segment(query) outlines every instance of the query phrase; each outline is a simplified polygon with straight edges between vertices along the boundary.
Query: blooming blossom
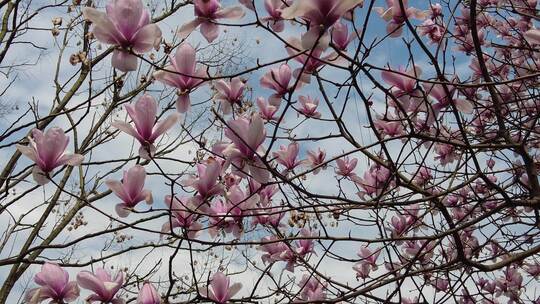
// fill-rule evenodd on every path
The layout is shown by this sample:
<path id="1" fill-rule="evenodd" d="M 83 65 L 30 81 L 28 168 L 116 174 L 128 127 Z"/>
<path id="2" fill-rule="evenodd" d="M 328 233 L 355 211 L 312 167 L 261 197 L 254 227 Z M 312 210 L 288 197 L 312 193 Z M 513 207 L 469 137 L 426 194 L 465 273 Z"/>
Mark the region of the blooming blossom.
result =
<path id="1" fill-rule="evenodd" d="M 309 21 L 310 25 L 309 31 L 302 36 L 302 47 L 305 49 L 311 49 L 319 39 L 319 45 L 328 45 L 328 38 L 325 34 L 327 30 L 352 9 L 361 4 L 364 0 L 296 0 L 292 5 L 282 10 L 282 17 L 285 19 L 293 19 L 299 17 Z"/>
<path id="2" fill-rule="evenodd" d="M 281 146 L 279 151 L 273 152 L 273 155 L 278 163 L 284 166 L 287 171 L 292 170 L 302 163 L 302 161 L 296 160 L 299 152 L 299 145 L 297 142 L 293 142 L 286 146 Z"/>
<path id="3" fill-rule="evenodd" d="M 248 194 L 241 190 L 239 186 L 235 185 L 229 189 L 225 198 L 216 200 L 212 203 L 209 211 L 210 215 L 210 223 L 209 232 L 212 238 L 216 237 L 219 229 L 221 229 L 227 233 L 231 233 L 238 239 L 243 231 L 243 218 L 250 213 L 250 211 L 255 205 L 259 198 L 257 194 L 252 195 Z"/>
<path id="4" fill-rule="evenodd" d="M 237 6 L 226 8 L 222 8 L 219 0 L 195 0 L 193 1 L 196 18 L 193 20 L 183 25 L 179 30 L 180 36 L 185 38 L 195 29 L 200 26 L 201 33 L 209 43 L 213 42 L 219 35 L 219 30 L 218 19 L 240 19 L 246 14 L 241 7 Z"/>
<path id="5" fill-rule="evenodd" d="M 357 273 L 357 277 L 364 279 L 368 278 L 371 271 L 375 271 L 378 269 L 377 260 L 379 256 L 381 251 L 379 250 L 372 251 L 366 246 L 364 246 L 359 249 L 358 255 L 361 259 L 361 261 L 353 266 L 353 268 Z"/>
<path id="6" fill-rule="evenodd" d="M 311 150 L 307 151 L 307 162 L 312 169 L 315 168 L 315 169 L 312 174 L 317 174 L 320 172 L 321 168 L 320 166 L 323 164 L 326 156 L 326 152 L 318 148 L 316 152 Z M 325 166 L 322 166 L 323 171 L 325 168 Z"/>
<path id="7" fill-rule="evenodd" d="M 157 103 L 152 96 L 146 94 L 139 98 L 135 105 L 125 105 L 126 110 L 133 121 L 135 128 L 129 123 L 121 121 L 114 121 L 111 125 L 137 139 L 141 145 L 139 152 L 139 156 L 145 159 L 150 159 L 155 154 L 156 150 L 154 143 L 156 139 L 172 127 L 173 127 L 180 117 L 178 113 L 171 114 L 166 118 L 160 122 L 156 122 L 157 107 Z"/>
<path id="8" fill-rule="evenodd" d="M 291 4 L 292 0 L 264 0 L 264 4 L 265 8 L 269 15 L 268 17 L 263 17 L 262 20 L 267 21 L 270 27 L 274 32 L 278 33 L 283 31 L 284 27 L 284 22 L 282 16 L 282 12 L 287 6 Z"/>
<path id="9" fill-rule="evenodd" d="M 201 199 L 201 200 L 209 197 L 215 195 L 222 193 L 223 189 L 223 185 L 220 184 L 218 179 L 221 173 L 222 169 L 222 165 L 220 162 L 213 159 L 209 159 L 204 163 L 198 164 L 196 165 L 197 169 L 198 177 L 190 177 L 182 182 L 183 186 L 191 187 L 198 191 L 198 195 Z"/>
<path id="10" fill-rule="evenodd" d="M 302 301 L 322 301 L 326 299 L 326 294 L 327 282 L 321 282 L 321 279 L 313 275 L 308 274 L 304 274 L 298 285 L 301 289 L 299 297 Z"/>
<path id="11" fill-rule="evenodd" d="M 190 95 L 189 97 L 190 92 L 203 83 L 204 79 L 207 75 L 206 71 L 201 67 L 197 67 L 195 50 L 189 43 L 185 42 L 178 47 L 174 56 L 170 55 L 169 56 L 171 64 L 164 67 L 165 68 L 154 73 L 153 77 L 157 80 L 165 84 L 173 87 L 177 89 L 178 98 L 176 102 L 176 108 L 181 113 L 187 112 L 191 106 Z"/>
<path id="12" fill-rule="evenodd" d="M 262 119 L 258 114 L 253 114 L 250 119 L 244 117 L 229 121 L 228 127 L 225 131 L 225 136 L 233 142 L 224 149 L 223 153 L 229 163 L 233 164 L 235 172 L 240 176 L 244 176 L 247 171 L 259 182 L 266 182 L 269 174 L 264 165 L 257 154 L 258 151 L 265 139 L 266 133 Z"/>
<path id="13" fill-rule="evenodd" d="M 79 296 L 80 291 L 76 281 L 69 281 L 69 273 L 56 264 L 50 263 L 46 263 L 41 266 L 41 271 L 34 276 L 34 280 L 40 287 L 28 290 L 25 296 L 25 300 L 27 303 L 34 304 L 40 303 L 50 298 L 51 303 L 67 303 L 75 301 Z"/>
<path id="14" fill-rule="evenodd" d="M 16 145 L 17 149 L 24 155 L 30 159 L 35 163 L 32 172 L 34 180 L 40 185 L 44 185 L 50 181 L 50 173 L 56 168 L 64 165 L 77 166 L 81 164 L 84 158 L 81 154 L 66 154 L 65 151 L 69 142 L 69 138 L 65 134 L 63 130 L 57 127 L 53 127 L 44 132 L 38 129 L 34 129 L 31 131 L 33 138 L 28 138 L 29 142 L 29 146 Z"/>
<path id="15" fill-rule="evenodd" d="M 242 287 L 241 283 L 230 284 L 230 278 L 221 272 L 216 272 L 212 277 L 209 287 L 203 289 L 203 294 L 206 294 L 206 296 L 217 303 L 223 304 L 228 302 L 232 297 L 234 297 Z"/>
<path id="16" fill-rule="evenodd" d="M 289 84 L 292 76 L 292 72 L 290 67 L 286 64 L 282 64 L 280 67 L 272 69 L 265 74 L 260 80 L 261 86 L 276 91 L 269 99 L 270 104 L 277 107 L 281 104 L 281 99 L 289 90 Z"/>
<path id="17" fill-rule="evenodd" d="M 353 172 L 357 165 L 358 159 L 356 158 L 352 158 L 352 159 L 347 156 L 344 157 L 338 159 L 337 158 L 336 163 L 338 167 L 336 171 L 337 174 L 346 177 L 352 177 L 357 175 Z"/>
<path id="18" fill-rule="evenodd" d="M 236 77 L 228 81 L 220 80 L 214 83 L 217 90 L 216 100 L 221 101 L 221 107 L 224 114 L 231 114 L 232 109 L 235 104 L 240 105 L 244 89 L 246 84 L 240 77 Z"/>
<path id="19" fill-rule="evenodd" d="M 102 268 L 97 268 L 94 273 L 87 271 L 82 271 L 77 274 L 77 281 L 80 287 L 87 289 L 93 292 L 86 300 L 89 303 L 99 302 L 115 304 L 122 304 L 126 302 L 119 297 L 115 297 L 122 286 L 124 282 L 124 273 L 121 271 L 117 272 L 114 277 L 108 272 Z"/>
<path id="20" fill-rule="evenodd" d="M 301 107 L 299 110 L 302 114 L 309 118 L 319 118 L 321 117 L 321 113 L 317 111 L 317 108 L 319 104 L 319 99 L 317 98 L 313 98 L 309 96 L 299 96 L 299 101 L 301 105 Z"/>
<path id="21" fill-rule="evenodd" d="M 402 33 L 403 29 L 403 25 L 408 18 L 413 18 L 423 20 L 428 16 L 429 11 L 422 11 L 412 7 L 408 7 L 408 0 L 386 0 L 388 8 L 386 9 L 379 7 L 375 8 L 375 10 L 384 20 L 388 22 L 387 27 L 387 33 L 392 37 L 399 37 Z M 401 3 L 403 4 L 404 10 L 401 9 Z"/>
<path id="22" fill-rule="evenodd" d="M 142 54 L 149 52 L 154 48 L 158 49 L 161 39 L 162 33 L 158 26 L 150 23 L 150 17 L 149 12 L 145 10 L 141 0 L 110 0 L 106 7 L 106 12 L 102 12 L 90 7 L 84 7 L 82 11 L 85 18 L 93 23 L 93 35 L 101 42 L 118 47 L 113 51 L 112 66 L 124 72 L 133 71 L 137 69 L 137 56 L 131 53 Z"/>
<path id="23" fill-rule="evenodd" d="M 268 103 L 263 97 L 258 97 L 256 101 L 256 103 L 259 109 L 259 113 L 261 117 L 267 121 L 277 121 L 279 117 L 276 117 L 276 114 L 279 108 L 273 105 Z"/>
<path id="24" fill-rule="evenodd" d="M 107 180 L 106 183 L 109 188 L 122 200 L 122 203 L 116 205 L 116 212 L 121 217 L 127 217 L 132 209 L 140 202 L 144 200 L 148 204 L 152 204 L 153 200 L 151 191 L 143 188 L 145 183 L 146 173 L 144 167 L 137 165 L 123 172 L 123 178 L 121 181 L 115 180 Z"/>
<path id="25" fill-rule="evenodd" d="M 196 199 L 183 197 L 176 197 L 172 198 L 169 194 L 165 198 L 165 203 L 168 207 L 171 213 L 171 217 L 162 225 L 161 233 L 169 232 L 173 229 L 179 227 L 185 229 L 189 238 L 195 238 L 202 229 L 202 225 L 197 220 L 197 216 L 194 212 L 197 208 L 196 203 Z"/>
<path id="26" fill-rule="evenodd" d="M 161 303 L 161 299 L 159 295 L 153 285 L 148 282 L 144 282 L 143 286 L 139 292 L 137 299 L 137 304 L 159 304 Z"/>

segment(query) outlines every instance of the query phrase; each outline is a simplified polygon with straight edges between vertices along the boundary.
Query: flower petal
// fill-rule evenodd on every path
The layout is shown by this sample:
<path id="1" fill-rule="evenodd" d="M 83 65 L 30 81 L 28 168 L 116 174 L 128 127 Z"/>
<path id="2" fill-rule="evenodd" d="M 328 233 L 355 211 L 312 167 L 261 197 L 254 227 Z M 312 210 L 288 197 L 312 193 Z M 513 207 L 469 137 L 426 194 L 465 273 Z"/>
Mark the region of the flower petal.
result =
<path id="1" fill-rule="evenodd" d="M 151 51 L 153 48 L 158 47 L 161 41 L 162 33 L 159 27 L 155 24 L 149 24 L 140 29 L 135 35 L 132 39 L 132 47 L 134 52 L 139 53 L 145 53 Z"/>
<path id="2" fill-rule="evenodd" d="M 113 67 L 123 72 L 135 71 L 137 68 L 138 64 L 138 60 L 137 56 L 134 55 L 122 50 L 121 50 L 116 49 L 113 53 L 111 63 Z"/>

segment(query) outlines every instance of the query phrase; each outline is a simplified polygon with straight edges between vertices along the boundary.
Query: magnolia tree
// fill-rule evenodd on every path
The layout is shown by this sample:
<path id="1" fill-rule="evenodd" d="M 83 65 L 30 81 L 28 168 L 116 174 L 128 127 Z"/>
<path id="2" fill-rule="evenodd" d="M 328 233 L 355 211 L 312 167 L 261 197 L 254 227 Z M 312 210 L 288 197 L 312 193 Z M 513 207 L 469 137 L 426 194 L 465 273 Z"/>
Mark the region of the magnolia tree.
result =
<path id="1" fill-rule="evenodd" d="M 1 171 L 0 176 L 0 303 L 263 303 L 540 303 L 540 185 L 538 177 L 540 166 L 539 92 L 540 34 L 537 0 L 169 0 L 53 0 L 4 0 L 0 2 L 0 93 L 2 108 L 0 136 Z"/>

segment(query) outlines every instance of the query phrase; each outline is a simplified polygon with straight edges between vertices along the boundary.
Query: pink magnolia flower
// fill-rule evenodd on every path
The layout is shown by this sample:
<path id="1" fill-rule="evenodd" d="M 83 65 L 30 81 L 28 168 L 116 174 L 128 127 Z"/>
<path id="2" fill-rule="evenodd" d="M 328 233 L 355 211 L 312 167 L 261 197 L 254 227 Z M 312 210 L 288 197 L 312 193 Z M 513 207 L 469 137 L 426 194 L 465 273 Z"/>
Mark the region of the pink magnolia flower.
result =
<path id="1" fill-rule="evenodd" d="M 444 278 L 438 277 L 436 279 L 432 280 L 432 282 L 431 283 L 437 292 L 443 292 L 448 291 L 449 285 L 449 280 Z"/>
<path id="2" fill-rule="evenodd" d="M 395 181 L 391 179 L 392 174 L 389 169 L 385 167 L 378 164 L 374 164 L 364 173 L 363 178 L 353 176 L 353 180 L 357 183 L 359 187 L 364 190 L 358 192 L 358 194 L 361 198 L 365 198 L 366 195 L 371 196 L 378 196 L 382 194 L 387 189 L 389 189 L 395 185 Z"/>
<path id="3" fill-rule="evenodd" d="M 298 110 L 307 117 L 312 118 L 319 118 L 321 117 L 321 113 L 317 111 L 317 108 L 319 104 L 319 99 L 310 97 L 311 96 L 299 96 L 299 101 L 302 107 Z"/>
<path id="4" fill-rule="evenodd" d="M 380 134 L 382 138 L 387 137 L 385 136 L 391 137 L 395 137 L 403 135 L 405 130 L 401 121 L 390 118 L 388 120 L 383 118 L 384 117 L 378 117 L 376 121 L 375 120 L 374 125 L 376 129 Z"/>
<path id="5" fill-rule="evenodd" d="M 293 256 L 290 248 L 284 242 L 280 241 L 278 237 L 273 235 L 271 236 L 262 237 L 261 241 L 262 245 L 260 245 L 257 249 L 265 253 L 261 255 L 261 259 L 265 264 L 283 260 L 282 257 Z"/>
<path id="6" fill-rule="evenodd" d="M 268 22 L 271 29 L 275 32 L 282 32 L 284 28 L 284 22 L 282 16 L 282 10 L 288 6 L 293 1 L 289 0 L 265 0 L 264 3 L 265 8 L 269 15 L 270 16 L 261 19 Z"/>
<path id="7" fill-rule="evenodd" d="M 94 293 L 85 299 L 89 303 L 99 302 L 115 304 L 125 304 L 124 300 L 115 296 L 122 286 L 124 282 L 124 274 L 121 270 L 113 277 L 111 274 L 102 268 L 97 268 L 94 273 L 87 271 L 82 271 L 77 274 L 77 281 L 80 287 L 87 289 Z"/>
<path id="8" fill-rule="evenodd" d="M 79 296 L 80 291 L 76 281 L 69 281 L 69 273 L 56 264 L 50 263 L 46 263 L 41 266 L 41 271 L 34 276 L 34 280 L 40 287 L 31 289 L 26 293 L 25 298 L 26 303 L 37 304 L 50 298 L 51 303 L 66 303 L 75 301 Z"/>
<path id="9" fill-rule="evenodd" d="M 325 166 L 320 167 L 324 163 L 326 155 L 325 151 L 324 151 L 319 148 L 318 147 L 317 151 L 313 151 L 311 150 L 307 152 L 307 162 L 312 169 L 315 168 L 313 172 L 314 174 L 318 174 L 322 168 L 324 171 L 325 167 Z"/>
<path id="10" fill-rule="evenodd" d="M 304 274 L 298 285 L 301 289 L 299 296 L 300 300 L 305 301 L 324 301 L 326 298 L 326 290 L 328 283 L 326 282 L 321 282 L 321 279 L 313 275 Z"/>
<path id="11" fill-rule="evenodd" d="M 211 196 L 223 193 L 223 185 L 220 184 L 218 179 L 221 174 L 222 169 L 222 165 L 220 162 L 213 159 L 209 159 L 203 164 L 197 164 L 198 177 L 190 177 L 182 182 L 183 186 L 191 187 L 197 190 L 199 196 L 202 200 Z"/>
<path id="12" fill-rule="evenodd" d="M 149 205 L 153 203 L 151 190 L 143 189 L 145 181 L 146 173 L 144 167 L 137 165 L 123 172 L 123 178 L 121 181 L 108 179 L 105 184 L 122 200 L 122 203 L 117 204 L 115 210 L 120 217 L 127 217 L 132 209 L 140 202 L 144 200 Z"/>
<path id="13" fill-rule="evenodd" d="M 400 93 L 412 93 L 416 87 L 416 80 L 422 73 L 420 68 L 416 66 L 408 70 L 406 70 L 404 66 L 400 66 L 397 71 L 390 70 L 390 69 L 382 71 L 381 74 L 382 79 L 388 84 L 392 86 L 394 91 L 395 89 Z"/>
<path id="14" fill-rule="evenodd" d="M 391 234 L 392 238 L 396 238 L 403 237 L 405 233 L 409 228 L 411 225 L 409 218 L 404 215 L 399 214 L 401 215 L 398 215 L 392 216 L 390 223 L 391 227 L 388 228 Z"/>
<path id="15" fill-rule="evenodd" d="M 243 220 L 245 216 L 249 214 L 251 210 L 259 200 L 259 196 L 256 194 L 252 195 L 248 194 L 241 190 L 239 186 L 235 185 L 230 188 L 230 189 L 224 199 L 219 199 L 213 202 L 209 212 L 210 214 L 210 221 L 209 234 L 214 238 L 216 237 L 219 229 L 221 229 L 227 233 L 232 233 L 237 238 L 239 238 L 243 230 Z"/>
<path id="16" fill-rule="evenodd" d="M 278 107 L 268 103 L 263 97 L 258 97 L 256 101 L 259 111 L 260 116 L 267 121 L 277 121 L 278 117 L 275 116 L 279 108 Z"/>
<path id="17" fill-rule="evenodd" d="M 219 30 L 218 19 L 240 19 L 246 14 L 241 7 L 237 6 L 226 8 L 222 8 L 219 0 L 195 0 L 193 1 L 196 18 L 193 20 L 185 24 L 179 29 L 179 33 L 182 38 L 186 37 L 198 27 L 200 26 L 201 33 L 209 43 L 213 42 L 219 35 Z"/>
<path id="18" fill-rule="evenodd" d="M 197 210 L 196 199 L 191 198 L 191 199 L 183 197 L 180 198 L 176 197 L 172 198 L 169 194 L 165 198 L 165 203 L 171 212 L 170 220 L 163 224 L 161 231 L 161 233 L 167 233 L 178 227 L 185 229 L 189 238 L 195 238 L 202 229 L 204 227 L 197 220 L 197 215 L 193 212 Z"/>
<path id="19" fill-rule="evenodd" d="M 420 168 L 415 176 L 413 181 L 417 184 L 420 185 L 424 185 L 428 182 L 433 179 L 433 177 L 431 173 L 431 171 L 428 167 L 422 166 Z"/>
<path id="20" fill-rule="evenodd" d="M 29 142 L 29 146 L 16 145 L 17 150 L 30 159 L 35 163 L 32 172 L 34 180 L 40 185 L 43 185 L 49 182 L 50 178 L 49 174 L 56 168 L 64 165 L 77 166 L 81 164 L 84 158 L 81 154 L 66 154 L 65 151 L 69 142 L 69 138 L 65 134 L 63 130 L 57 127 L 49 128 L 45 133 L 38 129 L 33 129 L 32 134 L 33 138 L 28 138 Z"/>
<path id="21" fill-rule="evenodd" d="M 297 160 L 298 155 L 299 151 L 299 145 L 297 142 L 293 142 L 286 146 L 280 146 L 280 150 L 273 152 L 273 157 L 275 157 L 277 162 L 285 167 L 287 172 L 292 170 L 302 163 L 302 161 Z"/>
<path id="22" fill-rule="evenodd" d="M 422 73 L 421 69 L 417 66 L 412 67 L 408 70 L 404 67 L 400 66 L 397 70 L 385 70 L 381 72 L 381 76 L 384 81 L 392 86 L 391 91 L 392 94 L 399 103 L 398 105 L 394 99 L 390 99 L 390 105 L 396 109 L 398 114 L 405 112 L 409 112 L 416 113 L 420 111 L 427 111 L 424 95 L 421 90 L 417 86 L 417 78 L 419 78 Z"/>
<path id="23" fill-rule="evenodd" d="M 431 119 L 435 120 L 442 109 L 449 107 L 451 103 L 454 103 L 457 109 L 461 112 L 467 114 L 471 114 L 474 108 L 472 103 L 467 100 L 453 97 L 456 90 L 454 86 L 450 85 L 446 85 L 449 92 L 447 95 L 442 84 L 433 84 L 424 84 L 423 87 L 427 94 L 438 102 L 432 106 L 434 112 Z"/>
<path id="24" fill-rule="evenodd" d="M 278 261 L 283 261 L 287 262 L 285 269 L 291 272 L 294 272 L 295 263 L 296 263 L 299 257 L 303 258 L 310 253 L 314 253 L 314 244 L 312 239 L 301 239 L 290 245 L 288 245 L 281 241 L 275 236 L 269 236 L 261 238 L 261 243 L 264 243 L 258 248 L 265 253 L 260 257 L 264 263 L 272 263 Z M 307 229 L 303 228 L 300 232 L 300 237 L 311 237 L 312 233 Z"/>
<path id="25" fill-rule="evenodd" d="M 314 253 L 314 244 L 313 239 L 301 239 L 296 241 L 295 252 L 298 256 L 303 257 L 309 253 Z M 315 235 L 310 231 L 310 230 L 306 228 L 302 228 L 300 231 L 299 235 L 302 237 L 311 237 Z"/>
<path id="26" fill-rule="evenodd" d="M 184 113 L 188 111 L 191 105 L 191 103 L 189 95 L 191 91 L 203 83 L 204 79 L 207 75 L 206 71 L 201 67 L 197 67 L 195 50 L 189 43 L 185 42 L 178 47 L 174 56 L 169 55 L 171 65 L 167 65 L 164 70 L 160 70 L 154 73 L 153 76 L 156 80 L 172 87 L 177 88 L 177 92 L 178 98 L 176 102 L 176 108 L 180 113 Z"/>
<path id="27" fill-rule="evenodd" d="M 230 286 L 230 278 L 225 275 L 221 272 L 216 272 L 212 277 L 210 284 L 207 288 L 203 288 L 202 293 L 212 300 L 218 303 L 222 304 L 226 303 L 233 297 L 235 296 L 242 287 L 242 283 L 235 283 Z"/>
<path id="28" fill-rule="evenodd" d="M 300 79 L 301 83 L 306 83 L 306 84 L 311 82 L 311 75 L 321 67 L 328 61 L 334 61 L 340 58 L 333 53 L 323 56 L 324 48 L 315 48 L 314 50 L 304 51 L 301 40 L 295 37 L 290 37 L 292 38 L 287 39 L 287 43 L 286 50 L 289 56 L 294 56 L 294 60 L 300 63 L 302 66 L 301 68 L 297 68 L 293 73 L 295 77 Z"/>
<path id="29" fill-rule="evenodd" d="M 139 98 L 135 105 L 125 105 L 126 110 L 133 121 L 135 128 L 133 128 L 131 124 L 121 121 L 114 121 L 111 125 L 120 130 L 132 136 L 139 141 L 141 145 L 139 152 L 139 156 L 144 159 L 150 159 L 156 153 L 156 148 L 154 145 L 155 140 L 169 129 L 176 123 L 180 116 L 178 113 L 171 114 L 166 118 L 160 122 L 156 122 L 157 107 L 157 103 L 153 97 L 147 94 L 146 94 Z"/>
<path id="30" fill-rule="evenodd" d="M 260 81 L 261 86 L 275 91 L 276 93 L 269 97 L 269 101 L 271 105 L 278 107 L 281 102 L 281 98 L 290 91 L 289 84 L 292 76 L 292 72 L 290 67 L 286 64 L 282 64 L 279 68 L 273 68 L 262 77 Z"/>
<path id="31" fill-rule="evenodd" d="M 136 304 L 159 304 L 161 303 L 161 299 L 158 293 L 154 287 L 153 285 L 148 282 L 145 282 L 138 295 Z"/>
<path id="32" fill-rule="evenodd" d="M 379 256 L 381 251 L 379 250 L 372 251 L 366 246 L 362 246 L 359 250 L 358 255 L 361 259 L 361 261 L 353 266 L 353 268 L 357 273 L 357 277 L 362 277 L 360 278 L 366 279 L 369 275 L 371 271 L 375 271 L 378 269 L 377 260 Z"/>
<path id="33" fill-rule="evenodd" d="M 453 162 L 458 159 L 459 159 L 459 155 L 456 153 L 455 146 L 449 144 L 445 144 L 439 143 L 434 145 L 434 149 L 437 156 L 434 157 L 434 159 L 439 161 L 441 165 L 445 166 L 445 165 Z"/>
<path id="34" fill-rule="evenodd" d="M 259 205 L 258 209 L 254 210 L 254 217 L 252 221 L 252 226 L 254 227 L 258 225 L 273 227 L 280 227 L 284 226 L 281 221 L 285 215 L 286 211 L 283 211 L 283 207 L 278 206 L 274 207 L 270 201 L 266 200 L 262 200 Z"/>
<path id="35" fill-rule="evenodd" d="M 392 37 L 399 37 L 402 33 L 403 29 L 403 25 L 408 18 L 413 18 L 421 20 L 425 19 L 428 15 L 430 11 L 422 11 L 412 7 L 408 7 L 408 0 L 386 0 L 388 8 L 386 9 L 379 7 L 375 8 L 375 10 L 384 20 L 388 22 L 387 27 L 387 33 Z M 403 4 L 404 10 L 401 9 L 401 3 Z"/>
<path id="36" fill-rule="evenodd" d="M 344 157 L 336 160 L 336 163 L 338 167 L 336 171 L 336 174 L 346 177 L 352 177 L 357 175 L 353 172 L 357 165 L 358 160 L 357 158 L 353 158 L 351 159 L 347 156 Z"/>
<path id="37" fill-rule="evenodd" d="M 251 176 L 259 182 L 264 183 L 268 180 L 269 174 L 257 153 L 266 137 L 266 132 L 263 121 L 259 115 L 254 112 L 250 119 L 243 117 L 228 122 L 228 127 L 225 131 L 225 136 L 233 142 L 224 149 L 223 153 L 226 158 L 227 162 L 233 164 L 235 173 L 240 176 L 244 176 L 248 170 Z"/>
<path id="38" fill-rule="evenodd" d="M 482 290 L 486 291 L 491 294 L 494 294 L 496 290 L 496 283 L 495 281 L 491 281 L 484 278 L 479 278 L 477 284 Z"/>
<path id="39" fill-rule="evenodd" d="M 214 84 L 217 90 L 216 100 L 221 101 L 222 110 L 224 114 L 230 114 L 235 103 L 236 104 L 240 105 L 244 89 L 246 85 L 244 81 L 240 77 L 236 77 L 228 81 L 220 80 L 215 82 Z"/>
<path id="40" fill-rule="evenodd" d="M 283 9 L 281 14 L 284 19 L 293 19 L 299 17 L 309 21 L 310 27 L 309 31 L 302 36 L 302 46 L 306 49 L 311 49 L 320 38 L 320 45 L 327 45 L 327 39 L 325 32 L 349 11 L 364 2 L 361 0 L 296 0 L 290 7 Z"/>
<path id="41" fill-rule="evenodd" d="M 523 286 L 523 277 L 519 272 L 517 267 L 513 266 L 508 266 L 504 271 L 504 276 L 499 278 L 496 280 L 497 290 L 496 295 L 499 296 L 502 294 L 509 298 L 513 301 L 519 301 L 520 297 L 521 290 Z"/>
<path id="42" fill-rule="evenodd" d="M 347 25 L 341 21 L 339 21 L 332 27 L 331 34 L 332 42 L 337 49 L 341 51 L 346 51 L 348 46 L 353 40 L 357 38 L 356 33 L 352 32 L 350 35 Z"/>
<path id="43" fill-rule="evenodd" d="M 250 191 L 251 194 L 258 194 L 260 198 L 259 202 L 256 205 L 253 212 L 254 216 L 252 222 L 252 226 L 254 227 L 258 225 L 274 227 L 282 227 L 281 221 L 285 215 L 285 213 L 282 206 L 272 206 L 272 197 L 278 192 L 279 188 L 275 185 L 270 185 L 262 187 L 259 183 L 252 179 L 249 180 Z"/>
<path id="44" fill-rule="evenodd" d="M 431 19 L 427 19 L 419 26 L 418 30 L 419 34 L 423 36 L 426 36 L 430 39 L 430 43 L 435 44 L 441 42 L 444 36 L 446 29 L 442 26 L 437 24 Z"/>
<path id="45" fill-rule="evenodd" d="M 265 185 L 267 186 L 262 186 L 260 183 L 253 179 L 249 179 L 248 184 L 249 193 L 252 194 L 258 194 L 260 197 L 260 202 L 270 202 L 275 194 L 279 191 L 279 187 L 275 184 Z"/>
<path id="46" fill-rule="evenodd" d="M 536 262 L 534 263 L 525 263 L 525 271 L 530 275 L 535 278 L 538 278 L 540 275 L 540 263 Z"/>
<path id="47" fill-rule="evenodd" d="M 101 42 L 112 45 L 117 46 L 113 54 L 112 61 L 112 66 L 124 72 L 133 71 L 137 69 L 137 56 L 133 55 L 131 51 L 137 54 L 144 54 L 159 46 L 162 34 L 160 28 L 155 24 L 150 24 L 150 17 L 148 11 L 144 9 L 143 4 L 141 0 L 110 0 L 106 7 L 106 12 L 102 12 L 90 7 L 84 7 L 82 11 L 85 18 L 93 23 L 93 35 Z"/>

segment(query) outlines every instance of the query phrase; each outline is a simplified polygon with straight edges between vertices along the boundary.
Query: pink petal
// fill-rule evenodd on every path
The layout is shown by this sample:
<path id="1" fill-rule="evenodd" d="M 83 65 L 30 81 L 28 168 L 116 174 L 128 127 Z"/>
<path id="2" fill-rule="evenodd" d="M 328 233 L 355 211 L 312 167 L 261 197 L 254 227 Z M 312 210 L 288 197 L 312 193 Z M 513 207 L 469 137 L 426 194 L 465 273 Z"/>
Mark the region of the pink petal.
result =
<path id="1" fill-rule="evenodd" d="M 18 144 L 16 144 L 16 146 L 17 150 L 30 159 L 35 162 L 37 162 L 37 153 L 33 147 L 29 146 L 25 146 Z"/>
<path id="2" fill-rule="evenodd" d="M 124 204 L 123 204 L 120 203 L 115 206 L 115 210 L 119 217 L 124 218 L 128 217 L 131 212 Z"/>
<path id="3" fill-rule="evenodd" d="M 70 302 L 74 301 L 78 298 L 80 294 L 80 291 L 79 287 L 75 281 L 71 281 L 73 282 L 68 282 L 64 290 L 64 301 L 66 302 Z"/>
<path id="4" fill-rule="evenodd" d="M 242 287 L 242 284 L 240 283 L 235 283 L 231 285 L 229 289 L 229 298 L 231 298 L 236 294 L 239 292 Z"/>
<path id="5" fill-rule="evenodd" d="M 112 126 L 123 132 L 128 134 L 135 138 L 140 142 L 144 142 L 144 141 L 135 129 L 128 123 L 120 121 L 115 121 L 111 123 L 111 127 Z"/>
<path id="6" fill-rule="evenodd" d="M 192 76 L 196 66 L 196 51 L 189 43 L 185 42 L 178 47 L 174 57 L 173 58 L 172 63 L 176 70 L 181 73 L 186 75 L 182 75 L 182 77 Z"/>
<path id="7" fill-rule="evenodd" d="M 48 183 L 50 181 L 45 172 L 40 168 L 36 165 L 33 167 L 32 174 L 33 178 L 39 186 L 40 185 L 44 185 Z"/>
<path id="8" fill-rule="evenodd" d="M 308 0 L 296 0 L 292 5 L 282 10 L 281 15 L 282 19 L 292 19 L 306 15 L 310 10 L 315 9 L 317 9 L 313 6 L 315 5 L 314 1 Z"/>
<path id="9" fill-rule="evenodd" d="M 181 113 L 185 113 L 190 109 L 191 105 L 190 97 L 189 94 L 180 94 L 177 99 L 176 104 L 177 111 Z"/>
<path id="10" fill-rule="evenodd" d="M 84 156 L 80 154 L 65 154 L 67 155 L 63 155 L 59 161 L 58 165 L 62 165 L 66 164 L 70 166 L 78 166 L 83 162 L 84 158 Z"/>
<path id="11" fill-rule="evenodd" d="M 165 119 L 161 121 L 156 124 L 153 132 L 152 137 L 154 139 L 158 137 L 173 127 L 180 118 L 180 114 L 178 113 L 174 113 L 172 114 L 171 114 Z"/>
<path id="12" fill-rule="evenodd" d="M 135 71 L 137 69 L 138 63 L 138 58 L 134 55 L 128 53 L 128 52 L 116 49 L 113 53 L 112 59 L 111 63 L 113 67 L 123 72 Z"/>
<path id="13" fill-rule="evenodd" d="M 121 182 L 117 180 L 107 180 L 105 183 L 110 190 L 123 201 L 125 202 L 129 202 L 130 200 L 129 196 L 127 195 Z"/>
<path id="14" fill-rule="evenodd" d="M 132 47 L 134 52 L 139 53 L 145 53 L 150 51 L 154 48 L 159 47 L 159 44 L 161 41 L 162 32 L 156 24 L 149 24 L 140 29 L 135 35 L 132 40 Z"/>
<path id="15" fill-rule="evenodd" d="M 152 144 L 150 145 L 141 145 L 138 152 L 140 157 L 146 160 L 151 160 L 154 155 L 155 155 L 156 151 L 156 147 Z"/>
<path id="16" fill-rule="evenodd" d="M 102 280 L 101 280 L 92 273 L 87 271 L 82 271 L 77 274 L 77 282 L 79 286 L 85 289 L 91 290 L 97 294 L 103 294 L 107 293 L 107 290 L 106 290 Z"/>
<path id="17" fill-rule="evenodd" d="M 122 36 L 118 31 L 116 27 L 105 13 L 89 7 L 86 7 L 82 10 L 84 18 L 92 22 L 93 26 L 92 32 L 96 39 L 103 43 L 110 44 L 119 44 L 122 38 Z"/>

